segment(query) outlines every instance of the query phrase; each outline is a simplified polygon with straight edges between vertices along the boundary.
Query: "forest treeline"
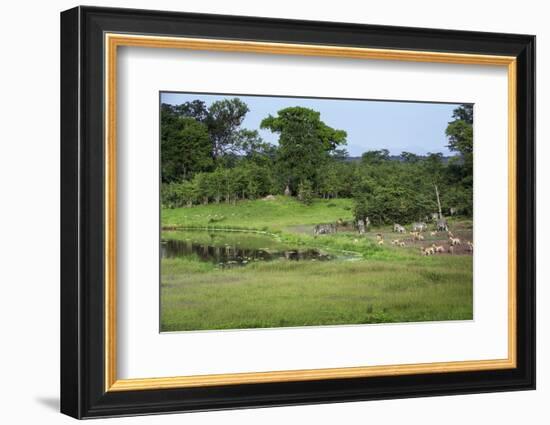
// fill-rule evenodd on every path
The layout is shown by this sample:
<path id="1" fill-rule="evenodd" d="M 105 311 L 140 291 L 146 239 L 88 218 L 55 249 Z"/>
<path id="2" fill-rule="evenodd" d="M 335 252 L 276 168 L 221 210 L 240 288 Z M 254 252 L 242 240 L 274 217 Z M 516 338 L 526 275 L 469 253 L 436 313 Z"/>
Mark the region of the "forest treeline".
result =
<path id="1" fill-rule="evenodd" d="M 398 158 L 391 157 L 388 150 L 367 151 L 357 160 L 350 160 L 345 149 L 347 133 L 343 130 L 331 128 L 322 121 L 319 112 L 303 107 L 287 107 L 262 120 L 261 127 L 278 135 L 278 145 L 273 145 L 263 140 L 257 130 L 243 128 L 242 124 L 249 108 L 242 100 L 235 98 L 213 102 L 209 107 L 200 99 L 178 105 L 161 104 L 161 200 L 163 207 L 172 208 L 219 202 L 236 203 L 241 200 L 257 199 L 269 195 L 282 195 L 293 196 L 305 203 L 310 203 L 315 198 L 353 198 L 355 202 L 355 214 L 357 218 L 368 216 L 373 223 L 408 222 L 417 220 L 438 210 L 436 190 L 445 216 L 452 209 L 459 214 L 471 217 L 473 206 L 473 110 L 471 105 L 462 105 L 456 108 L 446 130 L 449 149 L 454 155 L 446 158 L 440 153 L 433 153 L 423 156 L 404 151 Z"/>

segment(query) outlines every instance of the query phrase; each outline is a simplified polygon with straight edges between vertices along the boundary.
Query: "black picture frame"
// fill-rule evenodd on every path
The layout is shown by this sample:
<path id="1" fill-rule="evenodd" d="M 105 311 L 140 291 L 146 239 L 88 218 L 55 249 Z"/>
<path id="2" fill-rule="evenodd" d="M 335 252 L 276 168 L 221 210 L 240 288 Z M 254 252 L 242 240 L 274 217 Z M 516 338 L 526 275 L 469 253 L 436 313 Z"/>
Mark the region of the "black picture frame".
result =
<path id="1" fill-rule="evenodd" d="M 61 12 L 61 412 L 76 418 L 81 418 L 321 403 L 535 389 L 535 36 L 527 35 L 459 31 L 246 17 L 90 7 L 78 7 Z M 289 382 L 112 392 L 105 392 L 104 291 L 104 205 L 105 172 L 104 155 L 104 36 L 105 32 L 294 43 L 442 52 L 516 56 L 517 65 L 517 367 L 513 369 Z"/>

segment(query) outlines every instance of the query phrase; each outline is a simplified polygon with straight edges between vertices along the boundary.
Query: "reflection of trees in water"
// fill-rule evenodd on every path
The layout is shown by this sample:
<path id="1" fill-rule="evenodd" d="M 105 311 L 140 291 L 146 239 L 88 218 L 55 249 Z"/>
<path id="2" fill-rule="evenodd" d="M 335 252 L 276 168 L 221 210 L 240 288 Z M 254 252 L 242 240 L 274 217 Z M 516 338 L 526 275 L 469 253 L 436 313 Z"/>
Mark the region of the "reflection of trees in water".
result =
<path id="1" fill-rule="evenodd" d="M 268 251 L 264 249 L 256 249 L 239 247 L 234 245 L 215 246 L 193 242 L 189 240 L 168 240 L 162 242 L 161 249 L 162 258 L 179 258 L 189 256 L 196 256 L 201 260 L 221 264 L 246 264 L 252 261 L 269 261 L 277 259 L 284 259 L 297 261 L 304 260 L 329 260 L 330 256 L 315 249 L 310 249 L 300 250 L 296 249 L 272 251 Z"/>

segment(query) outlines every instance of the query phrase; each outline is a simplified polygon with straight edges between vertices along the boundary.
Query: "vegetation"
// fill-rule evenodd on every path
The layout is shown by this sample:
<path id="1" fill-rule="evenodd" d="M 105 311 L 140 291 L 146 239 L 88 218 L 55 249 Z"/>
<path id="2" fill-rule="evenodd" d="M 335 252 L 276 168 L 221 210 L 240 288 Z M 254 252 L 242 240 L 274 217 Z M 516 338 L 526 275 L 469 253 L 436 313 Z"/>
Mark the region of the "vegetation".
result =
<path id="1" fill-rule="evenodd" d="M 262 121 L 261 127 L 279 134 L 279 142 L 276 147 L 263 141 L 255 130 L 248 130 L 240 127 L 249 107 L 236 98 L 215 102 L 208 109 L 202 101 L 189 102 L 178 106 L 163 104 L 161 109 L 162 131 L 162 206 L 169 208 L 222 202 L 235 204 L 239 200 L 253 200 L 269 195 L 290 194 L 307 204 L 311 204 L 314 198 L 332 199 L 344 197 L 354 199 L 356 218 L 369 217 L 372 222 L 379 224 L 420 220 L 439 209 L 436 193 L 440 194 L 440 205 L 445 214 L 452 211 L 471 218 L 473 210 L 473 130 L 472 105 L 463 105 L 456 109 L 446 131 L 449 141 L 449 149 L 457 154 L 447 159 L 440 152 L 422 156 L 407 152 L 393 158 L 387 150 L 365 152 L 360 159 L 350 160 L 343 148 L 346 143 L 346 131 L 330 128 L 322 120 L 318 112 L 302 107 L 292 107 L 280 110 L 276 116 L 269 116 Z"/>
<path id="2" fill-rule="evenodd" d="M 161 331 L 249 328 L 420 321 L 431 320 L 459 320 L 472 318 L 472 294 L 470 257 L 456 257 L 447 262 L 441 257 L 430 258 L 429 265 L 421 257 L 409 262 L 370 261 L 366 262 L 296 262 L 284 261 L 255 263 L 245 267 L 222 270 L 211 264 L 187 259 L 167 259 L 162 262 L 162 288 Z"/>
<path id="3" fill-rule="evenodd" d="M 163 241 L 192 241 L 206 250 L 242 246 L 252 249 L 281 250 L 315 249 L 330 253 L 331 261 L 294 261 L 279 259 L 271 261 L 252 261 L 243 266 L 229 267 L 192 255 L 161 259 L 161 329 L 165 331 L 445 320 L 472 319 L 472 257 L 464 249 L 422 257 L 420 248 L 448 243 L 447 233 L 425 233 L 421 241 L 407 234 L 394 234 L 393 223 L 400 223 L 410 229 L 412 221 L 426 221 L 436 212 L 446 217 L 455 237 L 471 241 L 473 205 L 473 111 L 471 105 L 462 105 L 455 110 L 446 132 L 452 157 L 433 152 L 423 157 L 407 151 L 393 157 L 387 150 L 367 151 L 361 157 L 350 158 L 345 150 L 347 134 L 344 130 L 328 127 L 316 110 L 300 107 L 287 107 L 262 120 L 261 127 L 279 136 L 277 146 L 264 142 L 257 131 L 242 127 L 249 106 L 237 98 L 214 102 L 208 107 L 200 99 L 179 105 L 161 104 L 161 219 Z M 366 234 L 358 235 L 355 223 L 368 218 L 372 226 Z M 339 231 L 315 236 L 314 229 L 320 225 L 338 226 Z M 232 231 L 231 236 L 217 237 L 212 231 Z M 391 245 L 395 237 L 407 243 Z"/>
<path id="4" fill-rule="evenodd" d="M 272 201 L 263 200 L 245 201 L 239 203 L 237 207 L 223 203 L 203 205 L 191 208 L 182 208 L 174 209 L 168 208 L 162 209 L 161 222 L 164 227 L 173 228 L 200 228 L 235 229 L 250 229 L 280 231 L 290 226 L 299 225 L 312 225 L 330 222 L 340 219 L 347 220 L 353 220 L 352 211 L 353 200 L 344 198 L 327 201 L 316 199 L 309 205 L 305 205 L 293 197 L 278 196 Z"/>
<path id="5" fill-rule="evenodd" d="M 437 320 L 466 320 L 472 318 L 472 255 L 419 256 L 419 246 L 408 242 L 406 248 L 392 247 L 388 241 L 397 236 L 388 225 L 361 237 L 354 231 L 340 231 L 333 235 L 314 237 L 311 232 L 315 223 L 352 219 L 352 199 L 316 200 L 309 206 L 293 198 L 279 196 L 273 201 L 256 200 L 240 202 L 237 207 L 223 203 L 197 206 L 193 208 L 167 209 L 162 210 L 162 222 L 166 228 L 211 230 L 162 231 L 162 240 L 190 240 L 204 246 L 244 246 L 252 249 L 283 250 L 311 247 L 324 250 L 335 255 L 335 259 L 326 262 L 310 261 L 289 261 L 255 262 L 242 267 L 224 268 L 214 263 L 202 261 L 196 257 L 163 258 L 161 264 L 161 327 L 162 331 L 320 325 Z M 454 233 L 464 239 L 471 238 L 472 230 L 471 220 L 449 220 Z M 445 234 L 433 236 L 427 234 L 425 244 L 440 243 Z M 378 246 L 375 236 L 379 232 L 387 241 L 387 246 Z M 216 233 L 216 229 L 246 231 Z"/>

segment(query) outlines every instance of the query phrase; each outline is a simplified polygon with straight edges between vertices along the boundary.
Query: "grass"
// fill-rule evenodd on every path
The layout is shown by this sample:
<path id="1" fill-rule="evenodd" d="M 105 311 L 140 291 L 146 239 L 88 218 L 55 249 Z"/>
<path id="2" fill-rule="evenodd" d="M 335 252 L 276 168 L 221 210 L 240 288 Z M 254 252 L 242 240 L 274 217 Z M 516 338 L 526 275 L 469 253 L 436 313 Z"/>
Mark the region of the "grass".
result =
<path id="1" fill-rule="evenodd" d="M 162 260 L 162 278 L 161 331 L 253 328 L 422 321 L 472 319 L 471 257 L 457 256 L 445 259 L 441 257 L 421 258 L 401 263 L 378 261 L 295 262 L 285 261 L 255 263 L 245 267 L 221 270 L 212 264 L 185 259 Z"/>
<path id="2" fill-rule="evenodd" d="M 327 223 L 339 219 L 352 220 L 352 201 L 348 199 L 336 199 L 328 201 L 320 200 L 315 200 L 312 205 L 305 205 L 290 197 L 278 196 L 273 201 L 259 200 L 238 202 L 237 206 L 224 203 L 212 204 L 189 208 L 167 209 L 162 209 L 161 221 L 163 226 L 206 227 L 217 228 L 250 229 L 280 231 L 289 226 L 298 225 L 312 225 L 320 223 Z"/>
<path id="3" fill-rule="evenodd" d="M 312 247 L 339 253 L 353 253 L 351 261 L 343 256 L 329 262 L 293 261 L 254 262 L 243 267 L 222 268 L 194 257 L 163 259 L 161 263 L 161 331 L 202 330 L 401 322 L 456 320 L 472 319 L 472 255 L 444 255 L 425 257 L 419 255 L 418 245 L 402 248 L 391 246 L 389 240 L 400 237 L 392 232 L 390 227 L 382 227 L 361 237 L 355 232 L 342 232 L 332 235 L 312 237 L 312 225 L 351 219 L 351 200 L 341 199 L 327 201 L 317 200 L 309 207 L 291 198 L 279 197 L 273 201 L 245 201 L 236 205 L 218 204 L 162 211 L 162 225 L 168 227 L 232 229 L 252 229 L 258 233 L 226 232 L 220 237 L 213 232 L 195 231 L 163 231 L 162 239 L 185 239 L 213 246 L 238 245 L 254 248 L 289 249 L 299 247 Z M 456 220 L 451 223 L 451 228 L 463 237 L 471 237 L 472 221 Z M 375 233 L 382 233 L 387 243 L 380 247 L 376 242 Z M 428 235 L 425 244 L 436 242 L 438 237 Z"/>
<path id="4" fill-rule="evenodd" d="M 177 231 L 166 231 L 162 232 L 162 239 L 167 240 L 188 240 L 197 243 L 217 247 L 223 247 L 228 245 L 235 246 L 242 246 L 251 249 L 277 249 L 282 250 L 291 248 L 290 244 L 284 243 L 278 235 L 275 236 L 269 233 L 263 232 L 256 233 L 247 231 L 229 232 L 230 231 L 218 232 L 211 232 L 199 230 L 185 230 L 184 232 L 175 230 Z"/>

